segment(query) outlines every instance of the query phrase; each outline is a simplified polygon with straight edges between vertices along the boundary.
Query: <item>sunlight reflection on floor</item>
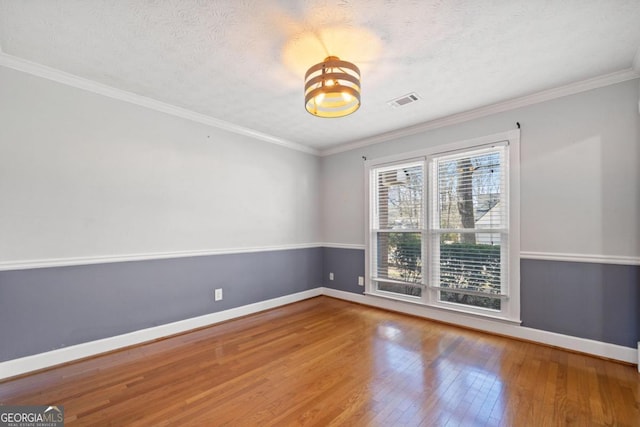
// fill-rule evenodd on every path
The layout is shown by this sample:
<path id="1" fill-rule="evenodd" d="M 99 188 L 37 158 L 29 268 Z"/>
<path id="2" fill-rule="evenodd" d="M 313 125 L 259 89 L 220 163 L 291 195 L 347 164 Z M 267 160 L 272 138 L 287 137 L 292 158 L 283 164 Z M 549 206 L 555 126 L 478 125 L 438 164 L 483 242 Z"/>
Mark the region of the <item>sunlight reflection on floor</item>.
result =
<path id="1" fill-rule="evenodd" d="M 500 349 L 488 344 L 479 349 L 469 349 L 463 338 L 446 335 L 439 338 L 435 351 L 425 352 L 423 345 L 432 345 L 423 332 L 407 330 L 389 322 L 377 325 L 373 342 L 374 357 L 372 363 L 375 374 L 373 376 L 371 409 L 379 415 L 376 420 L 387 417 L 394 418 L 387 408 L 394 407 L 393 411 L 403 413 L 395 419 L 406 423 L 426 417 L 435 424 L 494 425 L 502 418 L 505 408 L 503 381 L 499 374 L 491 370 L 500 356 Z M 469 356 L 474 356 L 475 363 L 470 366 Z M 430 407 L 438 408 L 429 415 Z"/>

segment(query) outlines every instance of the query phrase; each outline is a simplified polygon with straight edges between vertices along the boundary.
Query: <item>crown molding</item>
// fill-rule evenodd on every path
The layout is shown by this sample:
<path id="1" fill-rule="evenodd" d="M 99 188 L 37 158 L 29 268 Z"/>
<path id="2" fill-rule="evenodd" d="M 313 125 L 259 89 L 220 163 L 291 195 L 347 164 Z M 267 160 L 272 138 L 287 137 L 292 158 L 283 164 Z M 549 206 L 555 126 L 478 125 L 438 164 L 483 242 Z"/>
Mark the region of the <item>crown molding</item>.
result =
<path id="1" fill-rule="evenodd" d="M 237 134 L 260 140 L 298 151 L 318 156 L 318 150 L 303 145 L 231 123 L 203 114 L 179 107 L 127 91 L 119 89 L 84 78 L 4 53 L 0 49 L 0 66 L 6 67 L 80 89 L 168 114 Z"/>
<path id="2" fill-rule="evenodd" d="M 388 141 L 442 127 L 449 126 L 498 113 L 512 110 L 547 101 L 635 79 L 640 78 L 640 70 L 636 69 L 640 62 L 638 53 L 634 62 L 634 68 L 627 69 L 584 80 L 555 88 L 485 106 L 425 122 L 420 124 L 381 134 L 359 140 L 320 151 L 320 156 L 327 156 Z"/>
<path id="3" fill-rule="evenodd" d="M 638 78 L 640 77 L 640 47 L 636 53 L 631 68 L 520 97 L 436 119 L 412 126 L 354 141 L 324 150 L 320 150 L 244 127 L 189 110 L 100 83 L 4 53 L 0 45 L 0 65 L 70 86 L 154 110 L 230 132 L 260 140 L 294 150 L 314 155 L 327 156 L 416 134 L 441 127 L 449 126 L 490 115 L 523 107 Z"/>

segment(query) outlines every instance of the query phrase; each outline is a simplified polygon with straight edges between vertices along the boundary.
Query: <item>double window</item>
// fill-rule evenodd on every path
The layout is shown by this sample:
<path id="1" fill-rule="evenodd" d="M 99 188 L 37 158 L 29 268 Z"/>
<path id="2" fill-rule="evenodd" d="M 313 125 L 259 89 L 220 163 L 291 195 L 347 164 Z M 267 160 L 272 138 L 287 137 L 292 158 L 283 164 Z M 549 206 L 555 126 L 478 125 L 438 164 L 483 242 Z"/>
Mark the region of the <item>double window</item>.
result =
<path id="1" fill-rule="evenodd" d="M 367 292 L 376 295 L 510 320 L 519 321 L 519 293 L 518 158 L 519 132 L 514 131 L 397 158 L 367 161 L 368 196 Z"/>

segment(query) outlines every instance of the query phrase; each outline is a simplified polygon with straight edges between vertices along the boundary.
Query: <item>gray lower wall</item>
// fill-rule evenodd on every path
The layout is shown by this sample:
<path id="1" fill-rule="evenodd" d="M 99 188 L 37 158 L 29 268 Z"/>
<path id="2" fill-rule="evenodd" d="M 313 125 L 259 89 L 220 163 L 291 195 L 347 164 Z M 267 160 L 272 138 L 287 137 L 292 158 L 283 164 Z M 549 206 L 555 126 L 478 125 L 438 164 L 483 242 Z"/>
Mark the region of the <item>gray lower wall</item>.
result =
<path id="1" fill-rule="evenodd" d="M 358 285 L 358 276 L 364 276 L 365 262 L 365 255 L 364 250 L 356 249 L 347 249 L 329 248 L 325 247 L 323 250 L 323 282 L 325 287 L 361 294 L 364 292 L 364 287 Z M 334 273 L 334 279 L 332 282 L 329 278 L 330 273 Z"/>
<path id="2" fill-rule="evenodd" d="M 4 361 L 211 313 L 315 288 L 322 283 L 323 248 L 304 249 L 182 258 L 8 271 L 0 272 L 0 361 Z M 214 288 L 223 288 L 223 301 L 214 302 L 213 293 Z"/>
<path id="3" fill-rule="evenodd" d="M 523 326 L 635 348 L 640 338 L 640 266 L 636 266 L 537 260 L 521 260 L 521 312 Z"/>
<path id="4" fill-rule="evenodd" d="M 640 266 L 634 266 L 537 260 L 523 260 L 521 262 L 521 310 L 522 326 L 635 348 L 640 338 Z M 324 248 L 323 279 L 325 286 L 336 289 L 356 293 L 362 293 L 364 288 L 357 286 L 357 275 L 364 275 L 364 250 Z M 328 274 L 334 271 L 334 281 L 328 281 Z"/>
<path id="5" fill-rule="evenodd" d="M 0 362 L 224 310 L 324 286 L 339 290 L 361 294 L 365 288 L 358 285 L 358 276 L 364 276 L 364 250 L 329 248 L 305 249 L 63 267 L 0 272 Z M 534 260 L 521 260 L 521 310 L 523 326 L 635 348 L 640 336 L 640 266 L 629 266 Z M 223 288 L 224 300 L 214 303 L 212 291 L 216 288 Z M 334 272 L 334 281 L 329 280 L 329 272 Z"/>

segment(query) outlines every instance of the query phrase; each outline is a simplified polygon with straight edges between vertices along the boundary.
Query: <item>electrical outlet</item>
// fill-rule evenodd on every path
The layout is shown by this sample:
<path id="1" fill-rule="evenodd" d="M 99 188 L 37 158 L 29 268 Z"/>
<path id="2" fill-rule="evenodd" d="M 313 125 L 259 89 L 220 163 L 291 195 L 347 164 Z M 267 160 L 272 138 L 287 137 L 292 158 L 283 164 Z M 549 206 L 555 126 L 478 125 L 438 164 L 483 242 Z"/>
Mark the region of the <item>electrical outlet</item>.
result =
<path id="1" fill-rule="evenodd" d="M 331 272 L 329 274 L 329 280 L 333 281 L 334 279 L 334 274 L 335 273 Z"/>
<path id="2" fill-rule="evenodd" d="M 362 276 L 358 276 L 358 285 L 360 286 L 364 286 L 364 277 Z"/>
<path id="3" fill-rule="evenodd" d="M 219 301 L 223 299 L 223 295 L 222 290 L 220 287 L 219 289 L 215 289 L 214 295 L 214 299 L 215 301 Z"/>

